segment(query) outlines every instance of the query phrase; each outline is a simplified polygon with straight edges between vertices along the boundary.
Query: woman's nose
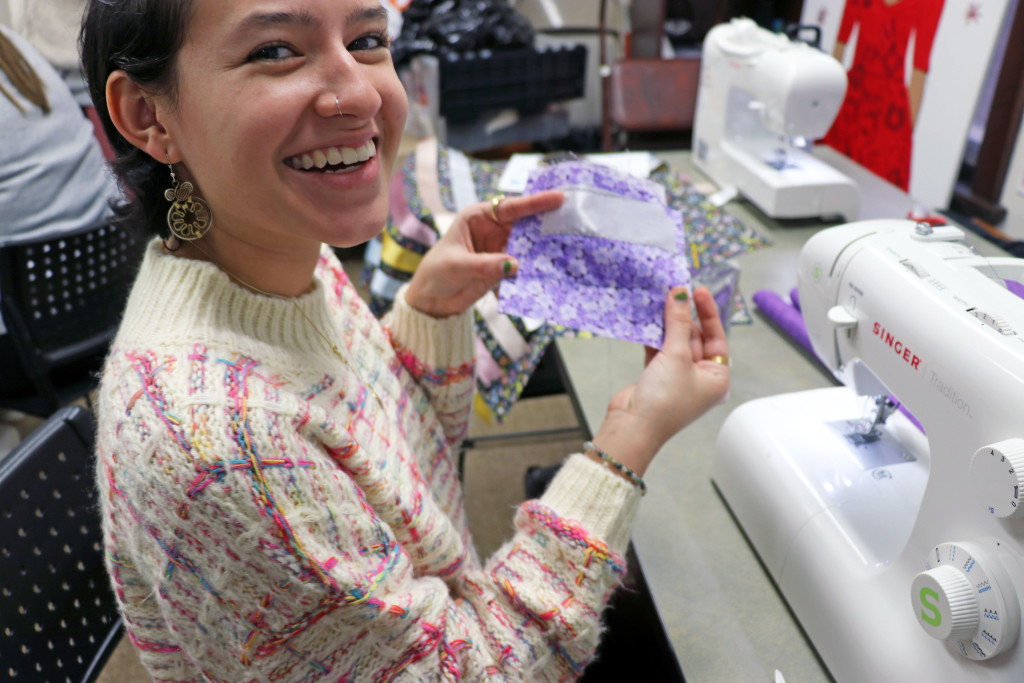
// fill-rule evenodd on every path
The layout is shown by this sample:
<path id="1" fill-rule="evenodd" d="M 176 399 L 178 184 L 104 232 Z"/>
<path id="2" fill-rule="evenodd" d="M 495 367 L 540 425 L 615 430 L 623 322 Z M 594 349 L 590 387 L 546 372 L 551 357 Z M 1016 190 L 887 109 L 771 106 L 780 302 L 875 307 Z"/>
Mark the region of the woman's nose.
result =
<path id="1" fill-rule="evenodd" d="M 317 102 L 317 110 L 320 115 L 329 118 L 335 116 L 352 117 L 358 120 L 367 120 L 376 115 L 382 105 L 382 97 L 376 86 L 374 69 L 380 69 L 381 65 L 372 65 L 360 64 L 346 49 L 342 48 L 340 53 L 326 60 L 323 66 L 325 87 Z"/>

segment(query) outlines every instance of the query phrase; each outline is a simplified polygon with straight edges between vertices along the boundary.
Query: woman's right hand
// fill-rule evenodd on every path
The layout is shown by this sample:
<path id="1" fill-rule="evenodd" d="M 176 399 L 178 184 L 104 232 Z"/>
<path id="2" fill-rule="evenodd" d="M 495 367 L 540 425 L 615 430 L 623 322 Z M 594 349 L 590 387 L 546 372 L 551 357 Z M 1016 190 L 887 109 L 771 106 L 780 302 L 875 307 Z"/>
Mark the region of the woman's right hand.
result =
<path id="1" fill-rule="evenodd" d="M 700 324 L 694 323 L 689 295 L 684 287 L 678 287 L 669 292 L 665 305 L 665 339 L 661 350 L 647 349 L 647 364 L 637 382 L 622 389 L 610 400 L 605 420 L 592 440 L 597 447 L 641 475 L 665 442 L 724 398 L 728 389 L 730 372 L 728 365 L 710 360 L 714 357 L 728 359 L 727 339 L 713 296 L 704 286 L 695 290 L 692 297 Z"/>

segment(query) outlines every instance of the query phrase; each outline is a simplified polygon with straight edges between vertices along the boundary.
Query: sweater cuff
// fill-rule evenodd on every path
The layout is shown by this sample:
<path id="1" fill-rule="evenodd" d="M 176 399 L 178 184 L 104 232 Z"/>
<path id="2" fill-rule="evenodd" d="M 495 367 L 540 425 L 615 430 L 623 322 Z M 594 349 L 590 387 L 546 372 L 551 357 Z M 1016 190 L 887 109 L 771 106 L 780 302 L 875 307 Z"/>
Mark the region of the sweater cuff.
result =
<path id="1" fill-rule="evenodd" d="M 566 460 L 540 500 L 560 516 L 574 520 L 591 533 L 605 542 L 611 550 L 625 554 L 641 495 L 638 488 L 606 467 L 581 454 L 575 454 Z"/>
<path id="2" fill-rule="evenodd" d="M 420 363 L 433 368 L 454 368 L 475 363 L 475 352 L 472 307 L 463 313 L 443 318 L 435 318 L 410 307 L 404 297 L 408 285 L 403 285 L 396 294 L 388 325 L 394 343 L 412 353 Z"/>

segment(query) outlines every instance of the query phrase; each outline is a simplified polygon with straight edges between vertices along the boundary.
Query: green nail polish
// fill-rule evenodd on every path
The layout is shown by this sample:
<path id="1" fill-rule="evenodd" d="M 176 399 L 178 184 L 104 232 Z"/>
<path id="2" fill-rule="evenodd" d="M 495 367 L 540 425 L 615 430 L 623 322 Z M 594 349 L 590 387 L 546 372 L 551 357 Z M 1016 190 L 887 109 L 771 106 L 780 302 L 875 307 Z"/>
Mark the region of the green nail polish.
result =
<path id="1" fill-rule="evenodd" d="M 505 261 L 503 264 L 502 268 L 505 275 L 509 275 L 511 273 L 512 267 L 512 262 L 510 261 Z"/>
<path id="2" fill-rule="evenodd" d="M 684 302 L 688 300 L 689 296 L 687 291 L 683 290 L 675 295 L 674 298 L 679 301 Z"/>

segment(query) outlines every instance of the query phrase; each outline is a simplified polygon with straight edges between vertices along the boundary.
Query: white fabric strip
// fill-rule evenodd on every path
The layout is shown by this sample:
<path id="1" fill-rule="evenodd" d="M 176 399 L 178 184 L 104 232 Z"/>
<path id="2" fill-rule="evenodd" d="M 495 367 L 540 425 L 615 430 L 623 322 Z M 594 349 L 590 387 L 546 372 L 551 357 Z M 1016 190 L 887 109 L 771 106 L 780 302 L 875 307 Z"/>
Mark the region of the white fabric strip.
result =
<path id="1" fill-rule="evenodd" d="M 420 196 L 425 205 L 433 215 L 436 227 L 441 235 L 445 234 L 454 220 L 454 213 L 448 211 L 441 198 L 437 168 L 438 147 L 436 139 L 428 138 L 418 143 L 415 152 L 415 174 Z"/>
<path id="2" fill-rule="evenodd" d="M 398 290 L 404 283 L 404 282 L 388 275 L 381 270 L 376 270 L 372 277 L 369 288 L 373 294 L 392 300 L 396 297 Z"/>
<path id="3" fill-rule="evenodd" d="M 479 202 L 468 157 L 460 151 L 451 148 L 448 153 L 449 169 L 454 202 L 457 210 L 461 210 L 470 205 Z"/>
<path id="4" fill-rule="evenodd" d="M 677 251 L 676 233 L 677 227 L 667 214 L 664 205 L 625 197 L 592 187 L 567 187 L 559 188 L 565 195 L 565 202 L 557 209 L 544 213 L 542 220 L 541 233 L 547 235 L 569 235 L 592 236 L 655 247 L 673 253 Z"/>
<path id="5" fill-rule="evenodd" d="M 491 333 L 510 358 L 516 360 L 525 355 L 529 350 L 529 346 L 508 317 L 498 312 L 498 301 L 493 292 L 487 292 L 475 305 L 476 311 L 480 314 Z"/>

